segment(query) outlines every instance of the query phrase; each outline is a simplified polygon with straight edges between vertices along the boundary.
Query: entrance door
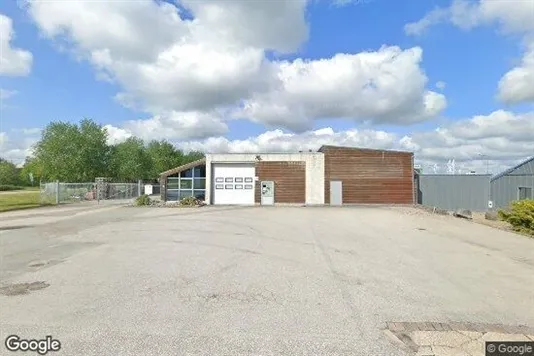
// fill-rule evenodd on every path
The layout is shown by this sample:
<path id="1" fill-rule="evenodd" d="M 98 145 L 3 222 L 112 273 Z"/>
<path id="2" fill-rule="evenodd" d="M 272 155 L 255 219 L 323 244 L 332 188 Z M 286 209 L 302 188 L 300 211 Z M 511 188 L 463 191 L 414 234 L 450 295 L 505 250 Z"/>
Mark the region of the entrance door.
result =
<path id="1" fill-rule="evenodd" d="M 330 181 L 330 205 L 342 205 L 343 200 L 342 197 L 342 181 Z"/>

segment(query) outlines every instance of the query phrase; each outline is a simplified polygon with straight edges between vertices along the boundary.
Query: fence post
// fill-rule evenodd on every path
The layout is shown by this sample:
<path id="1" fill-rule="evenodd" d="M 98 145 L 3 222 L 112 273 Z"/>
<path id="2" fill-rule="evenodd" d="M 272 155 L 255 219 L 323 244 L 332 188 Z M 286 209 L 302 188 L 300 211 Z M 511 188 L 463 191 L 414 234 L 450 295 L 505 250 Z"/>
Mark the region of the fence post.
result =
<path id="1" fill-rule="evenodd" d="M 142 186 L 142 180 L 138 180 L 138 196 L 141 196 Z"/>
<path id="2" fill-rule="evenodd" d="M 59 180 L 56 180 L 56 188 L 55 190 L 56 196 L 55 195 L 56 205 L 58 205 L 60 201 L 60 185 Z"/>

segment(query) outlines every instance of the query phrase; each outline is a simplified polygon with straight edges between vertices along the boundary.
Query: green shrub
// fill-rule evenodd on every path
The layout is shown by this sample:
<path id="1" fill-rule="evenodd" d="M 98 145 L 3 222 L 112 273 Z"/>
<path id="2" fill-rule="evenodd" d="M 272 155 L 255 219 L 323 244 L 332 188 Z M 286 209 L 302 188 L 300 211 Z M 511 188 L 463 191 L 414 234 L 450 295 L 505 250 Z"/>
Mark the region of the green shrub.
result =
<path id="1" fill-rule="evenodd" d="M 13 185 L 0 185 L 0 191 L 8 191 L 21 190 L 25 188 L 19 186 Z"/>
<path id="2" fill-rule="evenodd" d="M 180 205 L 185 206 L 200 206 L 204 205 L 204 202 L 201 200 L 195 197 L 187 197 L 180 200 Z"/>
<path id="3" fill-rule="evenodd" d="M 499 216 L 502 220 L 506 221 L 511 224 L 514 230 L 534 235 L 534 200 L 531 199 L 527 200 L 522 200 L 513 202 L 508 210 L 499 210 Z"/>
<path id="4" fill-rule="evenodd" d="M 135 199 L 135 205 L 138 206 L 147 206 L 152 205 L 152 201 L 148 195 L 141 195 Z"/>

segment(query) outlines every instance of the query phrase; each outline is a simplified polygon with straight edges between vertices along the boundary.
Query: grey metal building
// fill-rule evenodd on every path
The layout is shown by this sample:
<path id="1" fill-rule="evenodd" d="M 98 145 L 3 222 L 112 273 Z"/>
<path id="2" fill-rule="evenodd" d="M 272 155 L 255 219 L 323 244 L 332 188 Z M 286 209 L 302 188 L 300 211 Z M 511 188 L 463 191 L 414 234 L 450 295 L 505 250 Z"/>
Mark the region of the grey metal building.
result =
<path id="1" fill-rule="evenodd" d="M 498 209 L 507 207 L 512 201 L 524 199 L 534 199 L 534 156 L 517 165 L 493 177 L 490 182 L 491 192 L 491 198 L 494 208 Z"/>
<path id="2" fill-rule="evenodd" d="M 490 175 L 461 175 L 439 174 L 415 174 L 415 185 L 416 189 L 415 194 L 417 203 L 425 206 L 434 207 L 447 210 L 468 209 L 474 211 L 487 211 L 490 199 Z"/>

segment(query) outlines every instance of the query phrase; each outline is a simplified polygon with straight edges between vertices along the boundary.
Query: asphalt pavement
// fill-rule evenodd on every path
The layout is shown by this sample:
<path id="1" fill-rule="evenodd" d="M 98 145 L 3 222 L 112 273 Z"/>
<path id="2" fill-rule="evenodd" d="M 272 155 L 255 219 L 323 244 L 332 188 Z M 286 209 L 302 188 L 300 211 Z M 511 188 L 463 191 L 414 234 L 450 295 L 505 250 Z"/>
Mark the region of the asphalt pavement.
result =
<path id="1" fill-rule="evenodd" d="M 463 322 L 534 326 L 534 240 L 456 218 L 431 215 L 411 208 L 363 207 L 189 208 L 135 208 L 108 206 L 64 212 L 60 209 L 0 216 L 0 336 L 16 335 L 22 339 L 43 339 L 48 335 L 61 343 L 61 350 L 50 355 L 409 355 L 383 333 L 388 322 Z M 1 345 L 0 355 L 16 355 Z"/>

